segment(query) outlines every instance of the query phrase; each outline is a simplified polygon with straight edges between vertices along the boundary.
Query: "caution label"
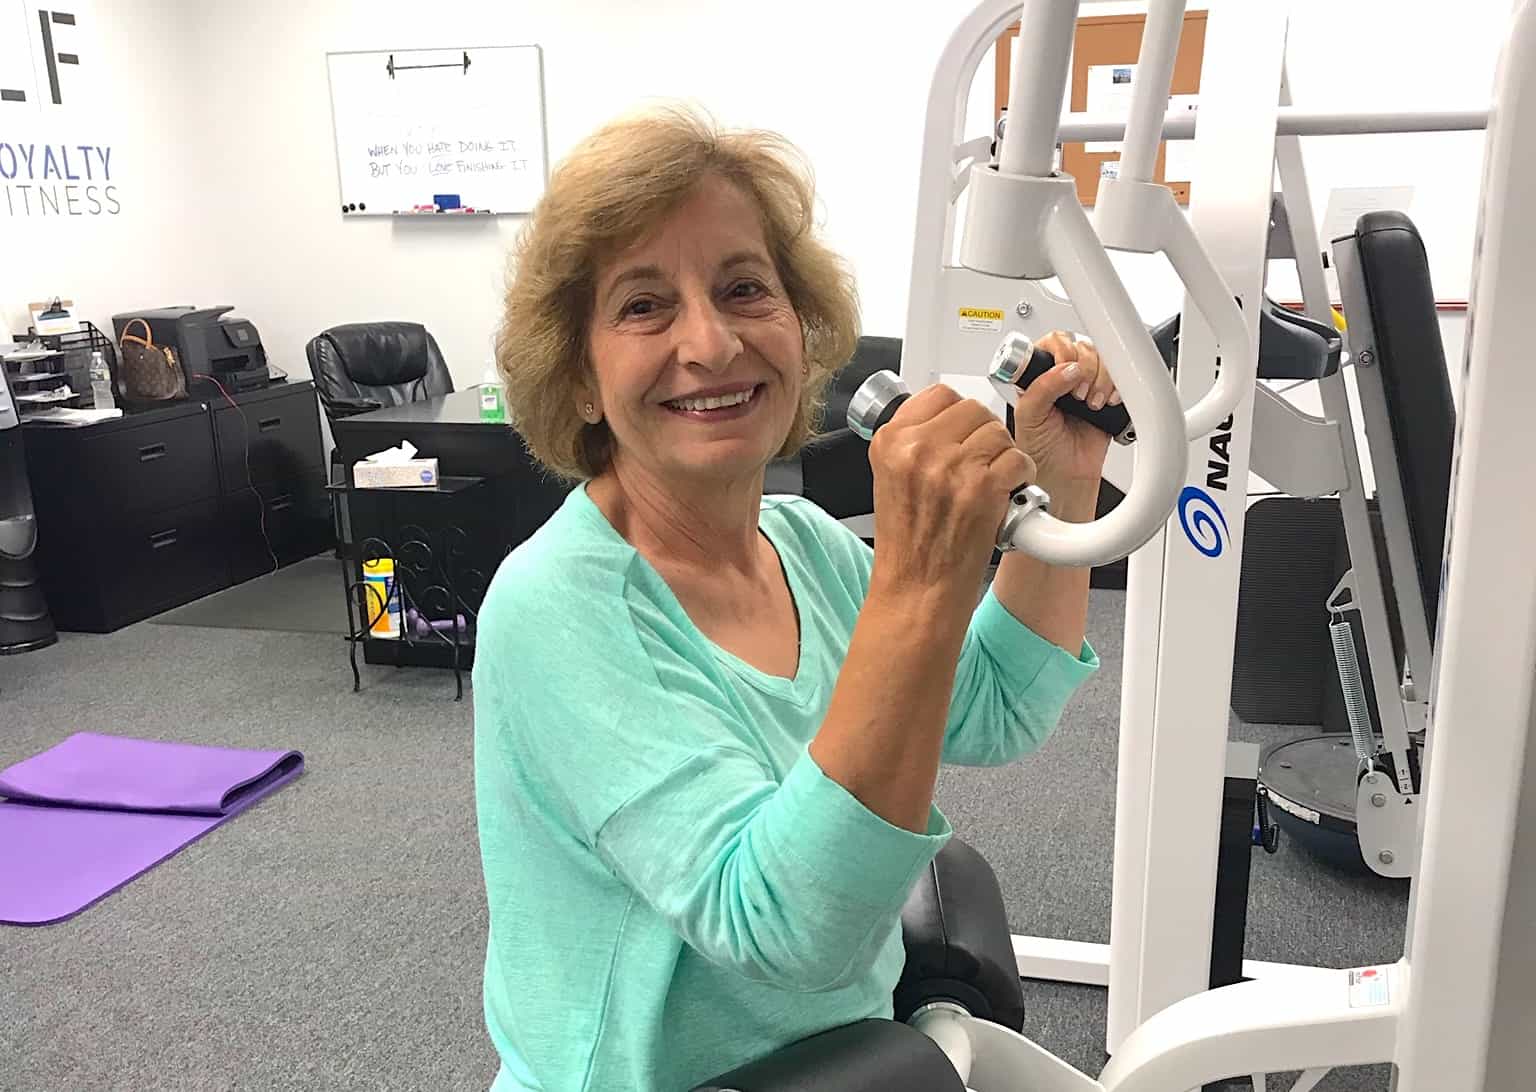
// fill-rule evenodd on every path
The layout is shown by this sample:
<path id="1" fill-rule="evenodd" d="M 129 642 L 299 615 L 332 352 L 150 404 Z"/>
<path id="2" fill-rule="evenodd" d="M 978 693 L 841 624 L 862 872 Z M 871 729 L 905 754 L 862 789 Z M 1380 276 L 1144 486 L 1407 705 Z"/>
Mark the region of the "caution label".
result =
<path id="1" fill-rule="evenodd" d="M 959 308 L 959 328 L 966 332 L 985 332 L 998 333 L 1002 331 L 1004 314 L 1002 310 L 976 308 Z"/>
<path id="2" fill-rule="evenodd" d="M 1387 1006 L 1390 1002 L 1390 992 L 1388 966 L 1375 966 L 1349 970 L 1349 1003 L 1352 1008 Z"/>

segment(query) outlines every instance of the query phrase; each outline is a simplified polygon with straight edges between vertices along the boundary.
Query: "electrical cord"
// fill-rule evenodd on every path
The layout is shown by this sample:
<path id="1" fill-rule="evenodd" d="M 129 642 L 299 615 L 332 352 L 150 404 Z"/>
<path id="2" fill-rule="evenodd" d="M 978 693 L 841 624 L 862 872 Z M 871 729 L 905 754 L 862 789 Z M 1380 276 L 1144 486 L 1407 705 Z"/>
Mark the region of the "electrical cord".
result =
<path id="1" fill-rule="evenodd" d="M 271 572 L 277 572 L 280 565 L 266 528 L 265 519 L 265 500 L 255 486 L 250 461 L 250 447 L 249 422 L 242 407 L 233 399 L 223 385 L 214 376 L 198 373 L 193 373 L 194 378 L 206 379 L 214 385 L 240 417 L 242 424 L 243 455 L 247 479 L 246 487 L 256 498 L 258 502 L 259 528 L 263 542 L 272 562 Z"/>

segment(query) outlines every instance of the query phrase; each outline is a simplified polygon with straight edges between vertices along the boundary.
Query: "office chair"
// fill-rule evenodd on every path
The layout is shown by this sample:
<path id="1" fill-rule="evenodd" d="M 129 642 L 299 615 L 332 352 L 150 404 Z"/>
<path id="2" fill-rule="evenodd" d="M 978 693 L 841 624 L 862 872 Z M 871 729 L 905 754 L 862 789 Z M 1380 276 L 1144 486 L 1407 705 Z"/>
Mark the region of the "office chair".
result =
<path id="1" fill-rule="evenodd" d="M 419 323 L 382 322 L 349 324 L 331 327 L 310 340 L 305 349 L 320 400 L 330 421 L 383 407 L 424 400 L 453 392 L 454 385 L 438 345 L 430 333 Z"/>
<path id="2" fill-rule="evenodd" d="M 378 322 L 337 325 L 327 329 L 308 342 L 306 352 L 318 397 L 330 425 L 336 420 L 388 406 L 401 405 L 452 393 L 455 387 L 437 342 L 422 324 L 406 322 Z M 350 545 L 350 528 L 344 495 L 338 498 L 336 531 L 339 551 Z M 345 480 L 339 449 L 333 446 L 330 459 L 332 484 Z"/>

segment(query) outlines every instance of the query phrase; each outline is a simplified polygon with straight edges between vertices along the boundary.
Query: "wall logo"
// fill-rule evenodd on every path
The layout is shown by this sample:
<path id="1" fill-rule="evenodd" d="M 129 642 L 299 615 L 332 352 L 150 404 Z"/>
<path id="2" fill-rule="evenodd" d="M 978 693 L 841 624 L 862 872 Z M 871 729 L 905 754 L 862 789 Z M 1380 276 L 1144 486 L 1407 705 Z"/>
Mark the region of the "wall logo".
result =
<path id="1" fill-rule="evenodd" d="M 88 144 L 56 132 L 40 139 L 38 123 L 56 124 L 56 108 L 73 107 L 76 111 L 101 95 L 99 88 L 93 96 L 89 76 L 81 78 L 82 58 L 75 50 L 81 10 L 79 0 L 66 11 L 33 6 L 24 2 L 0 6 L 0 186 L 3 214 L 12 217 L 116 216 L 122 210 L 113 176 L 112 147 L 94 135 Z"/>
<path id="2" fill-rule="evenodd" d="M 1177 509 L 1181 526 L 1186 536 L 1197 551 L 1208 557 L 1218 557 L 1223 551 L 1229 536 L 1226 520 L 1220 508 L 1209 493 L 1197 486 L 1185 486 L 1180 495 Z"/>
<path id="3" fill-rule="evenodd" d="M 46 92 L 39 82 L 31 91 L 38 99 L 46 95 L 53 105 L 61 105 L 65 102 L 61 79 L 61 66 L 79 66 L 80 58 L 65 45 L 64 31 L 77 25 L 76 12 L 39 8 L 34 12 L 24 3 L 13 9 L 19 23 L 12 32 L 5 35 L 18 44 L 33 39 L 32 26 L 36 27 L 36 43 L 46 75 Z M 28 101 L 30 90 L 22 84 L 30 81 L 16 79 L 26 73 L 20 71 L 19 57 L 0 70 L 0 102 L 24 103 Z"/>

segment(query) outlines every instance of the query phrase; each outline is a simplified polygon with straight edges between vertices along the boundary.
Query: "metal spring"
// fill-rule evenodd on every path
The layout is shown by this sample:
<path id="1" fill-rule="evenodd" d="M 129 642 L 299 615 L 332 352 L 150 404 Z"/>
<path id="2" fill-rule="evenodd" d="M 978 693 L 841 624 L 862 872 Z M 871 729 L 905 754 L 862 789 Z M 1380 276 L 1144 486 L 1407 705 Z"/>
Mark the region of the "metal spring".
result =
<path id="1" fill-rule="evenodd" d="M 1375 752 L 1374 739 L 1368 705 L 1361 677 L 1352 628 L 1348 621 L 1340 619 L 1330 624 L 1329 628 L 1348 720 L 1357 756 L 1363 769 L 1372 769 Z"/>

